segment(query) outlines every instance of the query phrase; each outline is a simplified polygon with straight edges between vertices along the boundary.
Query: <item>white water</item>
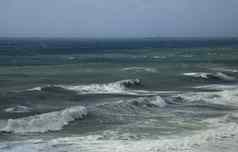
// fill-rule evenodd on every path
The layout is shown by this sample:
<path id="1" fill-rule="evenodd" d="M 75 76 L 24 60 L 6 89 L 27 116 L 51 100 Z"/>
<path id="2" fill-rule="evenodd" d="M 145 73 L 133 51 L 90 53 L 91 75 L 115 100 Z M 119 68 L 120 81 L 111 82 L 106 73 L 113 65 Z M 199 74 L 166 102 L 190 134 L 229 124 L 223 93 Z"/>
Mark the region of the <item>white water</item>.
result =
<path id="1" fill-rule="evenodd" d="M 167 105 L 165 101 L 159 96 L 155 96 L 157 97 L 145 98 L 139 98 L 131 100 L 128 101 L 131 102 L 135 102 L 142 105 L 146 106 L 147 105 L 152 105 L 156 107 L 161 107 L 161 108 L 166 106 Z"/>
<path id="2" fill-rule="evenodd" d="M 50 85 L 43 87 L 37 87 L 29 89 L 27 90 L 30 91 L 41 91 L 44 89 L 42 88 L 53 87 L 59 87 L 68 90 L 74 91 L 78 93 L 79 94 L 118 94 L 137 95 L 149 95 L 168 94 L 175 93 L 178 91 L 156 91 L 138 90 L 134 90 L 129 88 L 135 86 L 139 86 L 141 85 L 141 81 L 139 79 L 135 79 L 133 80 L 123 80 L 109 83 L 103 84 L 98 84 L 80 85 L 54 85 L 50 86 Z"/>
<path id="3" fill-rule="evenodd" d="M 216 145 L 223 144 L 222 146 L 227 148 L 226 150 L 230 152 L 232 149 L 237 148 L 236 143 L 232 143 L 225 145 L 225 141 L 230 140 L 237 141 L 238 129 L 238 125 L 233 122 L 226 122 L 229 116 L 220 118 L 212 119 L 208 119 L 203 122 L 208 124 L 208 129 L 193 132 L 189 135 L 179 136 L 160 137 L 160 139 L 126 140 L 119 140 L 115 139 L 105 140 L 101 138 L 101 135 L 96 135 L 76 137 L 69 137 L 59 138 L 51 140 L 45 141 L 40 139 L 36 140 L 22 141 L 24 142 L 0 143 L 0 150 L 7 152 L 16 152 L 20 151 L 29 152 L 38 152 L 42 151 L 47 152 L 59 152 L 64 151 L 77 152 L 81 151 L 86 152 L 135 152 L 198 152 L 210 149 L 210 152 L 216 152 Z M 233 147 L 228 147 L 232 144 L 233 144 Z"/>
<path id="4" fill-rule="evenodd" d="M 81 94 L 136 94 L 132 92 L 128 89 L 128 87 L 138 85 L 142 84 L 141 83 L 139 79 L 134 79 L 136 80 L 123 80 L 110 83 L 102 84 L 98 84 L 80 85 L 59 85 L 45 86 L 48 87 L 60 87 L 64 89 L 75 91 Z M 34 87 L 36 88 L 28 89 L 28 91 L 42 91 L 43 88 L 46 88 L 44 87 Z"/>
<path id="5" fill-rule="evenodd" d="M 4 109 L 5 112 L 12 113 L 21 113 L 30 112 L 32 109 L 28 107 L 19 105 L 20 106 L 11 107 Z"/>
<path id="6" fill-rule="evenodd" d="M 132 83 L 133 86 L 134 80 L 123 80 L 121 81 L 119 81 L 106 84 L 99 84 L 81 85 L 76 86 L 58 85 L 58 86 L 68 90 L 76 91 L 82 94 L 108 94 L 127 93 L 127 89 L 124 83 Z M 136 81 L 140 82 L 139 81 L 139 80 L 135 80 Z"/>
<path id="7" fill-rule="evenodd" d="M 127 67 L 122 69 L 122 71 L 128 71 L 141 72 L 145 72 L 156 73 L 157 71 L 158 70 L 154 68 L 142 67 L 138 67 L 134 66 L 132 67 Z"/>
<path id="8" fill-rule="evenodd" d="M 210 103 L 219 104 L 225 105 L 238 106 L 238 86 L 233 85 L 229 86 L 217 85 L 210 85 L 206 86 L 196 87 L 197 88 L 202 88 L 214 90 L 218 90 L 219 91 L 211 92 L 192 92 L 181 94 L 175 95 L 175 97 L 180 97 L 184 100 L 188 102 L 192 102 L 203 101 Z"/>
<path id="9" fill-rule="evenodd" d="M 20 133 L 37 132 L 41 132 L 41 133 L 49 131 L 56 131 L 60 130 L 71 122 L 77 119 L 80 119 L 87 115 L 87 110 L 86 108 L 81 106 L 77 106 L 77 107 L 68 108 L 60 111 L 51 112 L 38 115 L 21 118 L 15 119 L 11 119 L 7 120 L 7 122 L 4 128 L 0 129 L 2 131 L 7 132 Z"/>
<path id="10" fill-rule="evenodd" d="M 195 72 L 191 73 L 183 73 L 184 76 L 194 77 L 194 78 L 209 79 L 214 79 L 214 78 L 226 81 L 230 81 L 235 80 L 235 78 L 231 76 L 228 76 L 228 75 L 221 72 L 214 73 L 198 72 Z"/>

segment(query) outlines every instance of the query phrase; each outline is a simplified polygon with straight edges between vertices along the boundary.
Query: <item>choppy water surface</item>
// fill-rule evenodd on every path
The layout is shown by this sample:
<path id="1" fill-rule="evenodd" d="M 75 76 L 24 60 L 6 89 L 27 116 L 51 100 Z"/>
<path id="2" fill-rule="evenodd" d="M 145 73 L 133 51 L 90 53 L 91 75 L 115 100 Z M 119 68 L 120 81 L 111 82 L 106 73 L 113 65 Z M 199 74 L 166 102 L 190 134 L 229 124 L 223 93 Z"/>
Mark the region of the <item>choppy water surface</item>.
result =
<path id="1" fill-rule="evenodd" d="M 238 131 L 238 41 L 234 39 L 162 39 L 128 40 L 100 40 L 38 39 L 0 39 L 0 151 L 7 152 L 38 152 L 42 151 L 55 152 L 65 151 L 70 152 L 110 152 L 114 151 L 121 152 L 197 152 L 238 151 Z"/>

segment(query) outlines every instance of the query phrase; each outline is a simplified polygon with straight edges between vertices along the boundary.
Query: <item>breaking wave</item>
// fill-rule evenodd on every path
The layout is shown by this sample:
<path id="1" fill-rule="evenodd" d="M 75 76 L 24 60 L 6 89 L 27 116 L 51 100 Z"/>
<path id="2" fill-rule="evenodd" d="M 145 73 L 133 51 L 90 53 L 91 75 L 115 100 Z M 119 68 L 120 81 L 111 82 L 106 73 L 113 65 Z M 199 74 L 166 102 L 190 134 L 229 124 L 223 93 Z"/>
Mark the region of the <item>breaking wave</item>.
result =
<path id="1" fill-rule="evenodd" d="M 238 86 L 232 85 L 210 85 L 206 86 L 197 87 L 195 88 L 204 89 L 215 90 L 217 91 L 203 92 L 190 92 L 182 94 L 175 95 L 174 97 L 178 97 L 187 102 L 191 102 L 204 101 L 208 103 L 218 104 L 225 105 L 229 105 L 234 107 L 238 107 Z"/>
<path id="2" fill-rule="evenodd" d="M 117 81 L 112 83 L 104 84 L 100 84 L 82 85 L 74 86 L 58 85 L 58 86 L 68 90 L 71 90 L 79 92 L 83 94 L 100 94 L 121 93 L 126 93 L 128 88 L 142 85 L 141 81 L 138 79 L 134 79 L 136 80 L 125 80 Z"/>
<path id="3" fill-rule="evenodd" d="M 224 144 L 223 147 L 230 148 L 230 146 L 234 146 L 237 144 L 236 142 L 225 145 L 226 140 L 237 138 L 238 132 L 238 126 L 236 123 L 228 122 L 224 122 L 224 120 L 219 118 L 220 119 L 215 119 L 207 120 L 208 126 L 210 129 L 196 131 L 192 134 L 186 135 L 184 137 L 178 136 L 172 136 L 168 138 L 161 137 L 160 139 L 134 140 L 105 140 L 99 135 L 94 135 L 78 137 L 66 137 L 53 139 L 45 141 L 43 140 L 31 140 L 22 142 L 6 143 L 0 143 L 0 149 L 6 151 L 15 151 L 24 150 L 37 152 L 44 151 L 50 152 L 51 151 L 69 151 L 74 152 L 81 151 L 96 152 L 94 151 L 103 152 L 109 152 L 113 151 L 122 152 L 156 152 L 160 151 L 167 152 L 187 152 L 208 151 L 207 147 L 212 151 L 217 151 L 217 146 L 219 147 L 220 144 Z M 230 151 L 227 148 L 226 151 Z"/>
<path id="4" fill-rule="evenodd" d="M 87 114 L 87 110 L 86 108 L 81 106 L 77 106 L 77 107 L 68 108 L 60 111 L 51 112 L 32 116 L 22 118 L 14 119 L 8 119 L 5 127 L 1 129 L 0 130 L 0 131 L 5 132 L 22 133 L 35 132 L 39 132 L 43 133 L 49 131 L 56 131 L 60 130 L 71 122 L 77 119 L 81 119 L 85 117 Z"/>
<path id="5" fill-rule="evenodd" d="M 170 93 L 170 91 L 156 91 L 136 90 L 132 89 L 134 88 L 143 86 L 141 80 L 137 79 L 133 79 L 131 80 L 123 80 L 110 83 L 100 84 L 79 85 L 50 85 L 43 87 L 37 87 L 30 89 L 27 90 L 30 91 L 43 91 L 52 90 L 63 89 L 77 92 L 79 94 L 119 94 L 138 95 L 152 95 L 160 93 Z"/>
<path id="6" fill-rule="evenodd" d="M 5 112 L 10 113 L 23 113 L 30 112 L 33 110 L 31 108 L 24 106 L 20 106 L 22 105 L 18 106 L 17 106 L 4 109 Z"/>
<path id="7" fill-rule="evenodd" d="M 143 67 L 139 67 L 133 66 L 135 67 L 131 67 L 123 68 L 122 71 L 129 71 L 142 72 L 148 72 L 155 73 L 158 71 L 154 68 Z"/>
<path id="8" fill-rule="evenodd" d="M 167 104 L 165 100 L 159 96 L 156 96 L 152 97 L 142 97 L 133 99 L 125 100 L 120 100 L 116 102 L 108 103 L 104 103 L 97 105 L 96 110 L 98 115 L 102 115 L 129 116 L 131 117 L 138 116 L 144 117 L 148 115 L 156 115 L 156 110 L 158 110 L 167 106 Z M 116 119 L 116 117 L 112 117 L 115 119 Z"/>
<path id="9" fill-rule="evenodd" d="M 237 78 L 228 75 L 224 73 L 221 72 L 213 73 L 197 72 L 193 72 L 195 73 L 183 73 L 184 76 L 188 76 L 190 77 L 202 79 L 207 80 L 214 80 L 229 81 L 233 81 Z"/>
<path id="10" fill-rule="evenodd" d="M 215 67 L 217 68 L 212 68 L 212 70 L 225 72 L 236 73 L 238 73 L 238 70 L 236 69 L 227 68 L 221 67 Z"/>

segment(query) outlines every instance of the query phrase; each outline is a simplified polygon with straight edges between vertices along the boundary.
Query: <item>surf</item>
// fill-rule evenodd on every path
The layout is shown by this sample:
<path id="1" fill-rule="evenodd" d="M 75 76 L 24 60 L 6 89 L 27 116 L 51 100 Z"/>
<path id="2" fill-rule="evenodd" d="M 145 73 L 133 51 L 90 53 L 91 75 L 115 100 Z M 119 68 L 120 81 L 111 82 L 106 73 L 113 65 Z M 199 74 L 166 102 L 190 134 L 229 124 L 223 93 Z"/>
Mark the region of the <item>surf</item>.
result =
<path id="1" fill-rule="evenodd" d="M 87 114 L 87 110 L 85 107 L 81 106 L 77 106 L 75 107 L 67 108 L 63 110 L 40 114 L 37 115 L 20 118 L 14 119 L 8 119 L 6 123 L 5 127 L 0 129 L 1 132 L 7 132 L 24 134 L 25 133 L 34 133 L 39 132 L 37 133 L 42 133 L 50 131 L 57 131 L 61 130 L 65 126 L 69 124 L 69 123 L 78 119 L 83 119 Z"/>

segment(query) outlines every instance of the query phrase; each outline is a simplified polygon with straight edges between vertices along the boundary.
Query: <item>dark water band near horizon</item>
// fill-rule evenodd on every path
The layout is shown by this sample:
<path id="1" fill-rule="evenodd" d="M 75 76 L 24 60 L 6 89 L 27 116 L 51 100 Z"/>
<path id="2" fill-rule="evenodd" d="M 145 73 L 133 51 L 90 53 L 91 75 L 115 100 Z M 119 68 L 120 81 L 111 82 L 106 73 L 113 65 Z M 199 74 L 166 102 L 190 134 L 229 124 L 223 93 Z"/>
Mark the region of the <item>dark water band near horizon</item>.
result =
<path id="1" fill-rule="evenodd" d="M 4 38 L 0 38 L 0 152 L 38 152 L 42 151 L 47 152 L 136 152 L 220 152 L 224 151 L 237 152 L 238 132 L 238 39 L 232 38 L 157 38 L 135 39 L 84 39 Z"/>

